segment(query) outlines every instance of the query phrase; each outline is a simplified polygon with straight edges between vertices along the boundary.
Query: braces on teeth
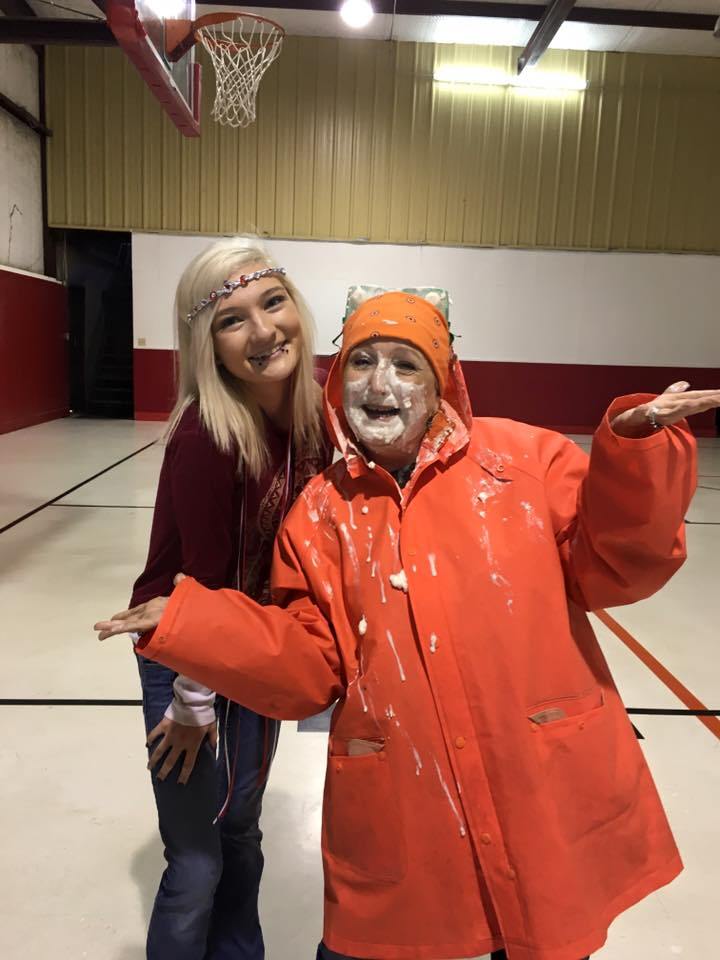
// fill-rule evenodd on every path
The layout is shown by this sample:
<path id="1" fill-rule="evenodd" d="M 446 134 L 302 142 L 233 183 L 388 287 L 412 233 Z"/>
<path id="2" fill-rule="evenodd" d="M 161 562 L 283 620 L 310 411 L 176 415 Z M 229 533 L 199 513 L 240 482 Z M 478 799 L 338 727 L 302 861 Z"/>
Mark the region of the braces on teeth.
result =
<path id="1" fill-rule="evenodd" d="M 288 346 L 286 342 L 280 346 L 275 348 L 267 354 L 251 357 L 248 359 L 252 364 L 260 367 L 270 359 L 274 354 L 279 353 L 288 354 Z"/>

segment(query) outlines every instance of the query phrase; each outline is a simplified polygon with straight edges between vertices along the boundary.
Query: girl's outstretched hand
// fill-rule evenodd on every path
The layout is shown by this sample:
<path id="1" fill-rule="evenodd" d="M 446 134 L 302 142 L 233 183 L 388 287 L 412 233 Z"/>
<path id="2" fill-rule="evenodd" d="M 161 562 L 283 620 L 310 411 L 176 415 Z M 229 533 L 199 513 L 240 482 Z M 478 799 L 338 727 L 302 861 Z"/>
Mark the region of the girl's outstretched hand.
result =
<path id="1" fill-rule="evenodd" d="M 96 622 L 93 629 L 99 632 L 99 640 L 104 640 L 112 636 L 129 633 L 136 633 L 141 634 L 154 629 L 158 626 L 170 597 L 157 597 L 135 607 L 114 614 L 109 620 Z M 176 585 L 185 578 L 183 574 L 178 574 L 174 581 Z"/>

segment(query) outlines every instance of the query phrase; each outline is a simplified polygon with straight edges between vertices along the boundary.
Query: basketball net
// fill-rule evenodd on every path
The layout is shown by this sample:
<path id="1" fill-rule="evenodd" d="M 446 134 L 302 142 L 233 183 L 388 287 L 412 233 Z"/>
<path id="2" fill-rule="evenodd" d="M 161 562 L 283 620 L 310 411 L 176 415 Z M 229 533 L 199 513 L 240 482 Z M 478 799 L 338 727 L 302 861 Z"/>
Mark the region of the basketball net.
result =
<path id="1" fill-rule="evenodd" d="M 225 20 L 196 25 L 195 36 L 211 57 L 216 77 L 216 90 L 212 116 L 218 123 L 235 127 L 246 127 L 256 120 L 256 98 L 260 82 L 265 72 L 280 53 L 285 31 L 278 25 L 267 19 L 244 13 Z"/>

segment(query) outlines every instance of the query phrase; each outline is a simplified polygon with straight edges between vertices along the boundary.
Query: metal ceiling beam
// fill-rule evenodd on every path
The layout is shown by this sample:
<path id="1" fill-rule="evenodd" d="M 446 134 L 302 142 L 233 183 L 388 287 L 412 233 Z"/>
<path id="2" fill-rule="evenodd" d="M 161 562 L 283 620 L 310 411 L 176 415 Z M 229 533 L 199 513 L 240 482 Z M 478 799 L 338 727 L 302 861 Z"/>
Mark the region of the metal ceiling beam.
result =
<path id="1" fill-rule="evenodd" d="M 542 18 L 545 8 L 542 4 L 495 2 L 488 0 L 402 0 L 373 0 L 373 6 L 377 14 L 386 14 L 428 16 L 455 16 L 518 19 L 538 21 Z M 613 8 L 575 7 L 567 16 L 568 21 L 599 25 L 694 30 L 712 32 L 718 19 L 716 14 L 706 14 Z M 338 13 L 339 4 L 336 0 L 253 0 L 251 7 Z M 242 9 L 249 5 L 240 0 L 225 0 L 224 6 Z M 218 0 L 195 0 L 199 4 L 216 4 Z"/>
<path id="2" fill-rule="evenodd" d="M 44 45 L 55 44 L 97 46 L 116 46 L 116 41 L 106 22 L 99 20 L 64 19 L 29 17 L 16 18 L 2 17 L 0 21 L 0 44 L 29 44 Z"/>
<path id="3" fill-rule="evenodd" d="M 0 0 L 0 11 L 7 17 L 27 17 L 34 18 L 36 15 L 34 10 L 26 0 Z M 41 58 L 42 52 L 42 48 L 36 45 L 32 47 L 39 60 Z"/>
<path id="4" fill-rule="evenodd" d="M 24 0 L 0 0 L 0 10 L 7 17 L 34 17 L 35 13 L 31 6 Z"/>
<path id="5" fill-rule="evenodd" d="M 575 5 L 576 0 L 551 0 L 544 12 L 542 17 L 517 61 L 517 72 L 519 76 L 526 67 L 531 67 L 537 63 L 549 46 L 553 39 Z"/>
<path id="6" fill-rule="evenodd" d="M 44 137 L 52 136 L 52 131 L 34 117 L 31 113 L 11 99 L 0 92 L 0 108 L 11 115 L 20 122 L 30 129 Z"/>
<path id="7" fill-rule="evenodd" d="M 632 27 L 644 27 L 674 30 L 680 29 L 706 32 L 712 29 L 711 23 L 717 18 L 713 15 L 665 11 L 598 8 L 581 8 L 575 7 L 566 18 L 572 22 L 582 22 L 587 24 Z"/>

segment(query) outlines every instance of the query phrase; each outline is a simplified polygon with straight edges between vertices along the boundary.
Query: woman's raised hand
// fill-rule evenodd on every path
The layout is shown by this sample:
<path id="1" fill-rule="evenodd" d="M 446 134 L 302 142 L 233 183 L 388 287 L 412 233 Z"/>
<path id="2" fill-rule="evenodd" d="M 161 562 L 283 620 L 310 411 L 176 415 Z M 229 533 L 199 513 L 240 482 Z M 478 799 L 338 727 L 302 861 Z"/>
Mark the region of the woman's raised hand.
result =
<path id="1" fill-rule="evenodd" d="M 691 391 L 686 381 L 681 381 L 671 385 L 653 401 L 638 406 L 622 413 L 613 419 L 611 425 L 614 432 L 621 436 L 635 438 L 650 435 L 656 427 L 670 426 L 688 417 L 716 408 L 720 407 L 720 389 Z"/>

